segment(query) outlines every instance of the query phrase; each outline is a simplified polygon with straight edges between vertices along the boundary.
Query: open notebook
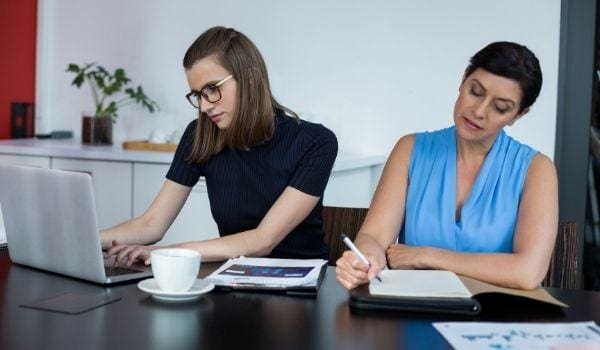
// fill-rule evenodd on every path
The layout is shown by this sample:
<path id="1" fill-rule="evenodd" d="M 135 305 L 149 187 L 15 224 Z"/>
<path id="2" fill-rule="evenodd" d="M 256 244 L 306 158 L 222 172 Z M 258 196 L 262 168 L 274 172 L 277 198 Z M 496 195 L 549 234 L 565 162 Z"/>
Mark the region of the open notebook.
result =
<path id="1" fill-rule="evenodd" d="M 526 298 L 567 308 L 567 305 L 554 298 L 542 288 L 529 291 L 501 287 L 486 283 L 464 276 L 458 276 L 451 271 L 429 270 L 385 270 L 380 272 L 381 283 L 375 279 L 367 286 L 363 286 L 351 291 L 351 305 L 356 308 L 369 309 L 390 309 L 417 312 L 450 313 L 475 315 L 481 311 L 481 306 L 474 296 L 485 293 L 498 293 Z"/>

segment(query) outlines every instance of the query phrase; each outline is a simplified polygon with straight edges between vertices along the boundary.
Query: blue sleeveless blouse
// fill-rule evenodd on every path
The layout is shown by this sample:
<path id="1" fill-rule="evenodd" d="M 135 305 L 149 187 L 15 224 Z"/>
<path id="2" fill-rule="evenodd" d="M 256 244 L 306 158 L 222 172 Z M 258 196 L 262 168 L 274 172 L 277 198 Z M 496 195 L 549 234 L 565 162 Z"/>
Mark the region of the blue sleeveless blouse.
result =
<path id="1" fill-rule="evenodd" d="M 405 223 L 403 230 L 405 244 L 415 246 L 431 246 L 461 252 L 502 252 L 509 253 L 513 251 L 513 238 L 521 196 L 528 168 L 537 151 L 515 140 L 501 130 L 481 167 L 469 194 L 462 207 L 459 221 L 455 221 L 456 203 L 456 173 L 457 155 L 455 126 L 441 130 L 416 134 L 412 151 L 408 176 L 409 182 L 406 202 Z"/>

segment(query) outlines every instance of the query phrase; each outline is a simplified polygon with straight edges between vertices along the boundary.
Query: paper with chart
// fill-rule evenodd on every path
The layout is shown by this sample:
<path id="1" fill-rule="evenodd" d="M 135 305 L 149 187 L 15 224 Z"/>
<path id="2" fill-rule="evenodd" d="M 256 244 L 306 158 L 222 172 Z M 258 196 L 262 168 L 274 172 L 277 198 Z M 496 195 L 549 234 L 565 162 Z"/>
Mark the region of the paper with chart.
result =
<path id="1" fill-rule="evenodd" d="M 231 259 L 206 278 L 219 286 L 232 286 L 249 285 L 269 287 L 275 287 L 316 286 L 322 268 L 328 261 L 321 259 L 286 259 L 252 258 L 241 257 L 239 258 Z"/>
<path id="2" fill-rule="evenodd" d="M 502 323 L 480 322 L 441 322 L 432 324 L 455 349 L 587 349 L 600 349 L 600 327 L 593 322 L 562 323 Z"/>

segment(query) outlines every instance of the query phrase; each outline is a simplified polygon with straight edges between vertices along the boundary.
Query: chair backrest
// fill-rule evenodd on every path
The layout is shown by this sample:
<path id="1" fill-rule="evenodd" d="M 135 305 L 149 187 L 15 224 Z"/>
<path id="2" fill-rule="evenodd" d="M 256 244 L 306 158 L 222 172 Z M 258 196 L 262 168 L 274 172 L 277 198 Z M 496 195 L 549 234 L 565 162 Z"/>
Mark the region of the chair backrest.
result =
<path id="1" fill-rule="evenodd" d="M 356 208 L 332 207 L 324 206 L 322 211 L 323 219 L 323 227 L 325 234 L 325 242 L 330 246 L 329 265 L 335 265 L 336 261 L 342 254 L 347 249 L 340 238 L 341 233 L 342 233 L 354 240 L 368 212 L 368 208 Z"/>
<path id="2" fill-rule="evenodd" d="M 559 223 L 558 231 L 554 251 L 550 262 L 549 269 L 542 285 L 546 287 L 554 287 L 568 289 L 578 289 L 577 280 L 577 269 L 578 255 L 579 237 L 576 223 L 569 221 Z"/>
<path id="3" fill-rule="evenodd" d="M 568 289 L 578 289 L 576 277 L 577 275 L 577 259 L 579 240 L 576 222 L 559 222 L 557 237 L 553 254 L 550 262 L 549 269 L 542 285 L 546 287 L 554 287 Z M 340 238 L 340 233 L 344 233 L 353 240 L 356 236 L 369 209 L 362 208 L 328 207 L 324 205 L 322 214 L 323 216 L 323 227 L 325 234 L 325 242 L 330 246 L 329 265 L 335 265 L 336 260 L 342 255 L 346 248 Z"/>

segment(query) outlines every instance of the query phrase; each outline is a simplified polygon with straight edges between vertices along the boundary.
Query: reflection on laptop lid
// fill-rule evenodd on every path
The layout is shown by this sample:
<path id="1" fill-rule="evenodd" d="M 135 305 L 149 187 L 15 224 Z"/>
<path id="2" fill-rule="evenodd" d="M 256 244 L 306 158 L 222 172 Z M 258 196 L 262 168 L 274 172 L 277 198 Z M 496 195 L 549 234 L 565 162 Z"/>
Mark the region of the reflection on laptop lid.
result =
<path id="1" fill-rule="evenodd" d="M 99 283 L 111 283 L 150 276 L 152 272 L 148 268 L 138 271 L 118 269 L 115 276 L 107 276 L 102 255 L 91 176 L 86 173 L 64 171 L 21 166 L 0 165 L 0 201 L 9 249 L 9 255 L 13 262 Z"/>
<path id="2" fill-rule="evenodd" d="M 0 206 L 0 251 L 6 249 L 7 245 L 6 236 L 2 214 L 1 203 Z"/>

